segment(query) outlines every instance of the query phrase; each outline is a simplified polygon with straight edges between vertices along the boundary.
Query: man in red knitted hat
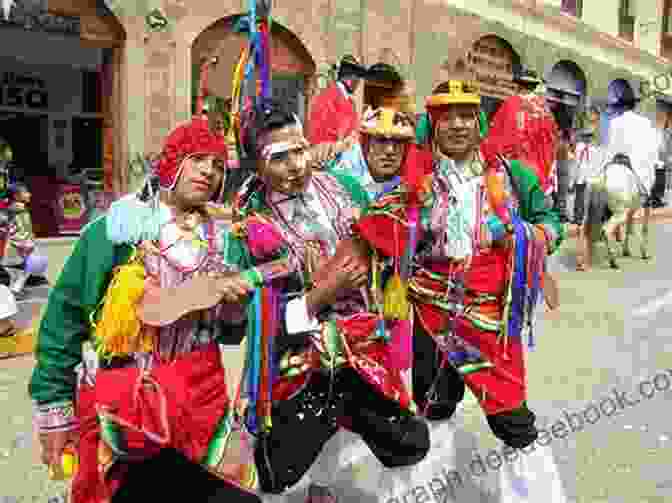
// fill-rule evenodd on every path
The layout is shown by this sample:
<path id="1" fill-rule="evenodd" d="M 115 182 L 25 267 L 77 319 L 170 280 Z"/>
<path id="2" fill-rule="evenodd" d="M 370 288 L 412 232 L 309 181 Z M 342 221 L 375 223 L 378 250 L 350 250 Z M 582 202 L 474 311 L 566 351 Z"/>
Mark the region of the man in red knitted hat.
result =
<path id="1" fill-rule="evenodd" d="M 187 487 L 193 501 L 261 501 L 254 493 L 244 490 L 254 485 L 252 460 L 232 472 L 227 460 L 232 448 L 227 443 L 231 414 L 235 407 L 222 365 L 219 344 L 240 344 L 245 318 L 242 303 L 252 286 L 237 273 L 241 250 L 229 244 L 229 222 L 219 217 L 227 148 L 224 136 L 210 130 L 207 119 L 200 116 L 178 127 L 167 137 L 161 156 L 142 190 L 114 202 L 108 213 L 90 223 L 83 231 L 52 292 L 38 335 L 35 369 L 29 387 L 42 446 L 42 459 L 56 479 L 68 476 L 67 456 L 76 456 L 79 464 L 72 483 L 71 502 L 90 503 L 137 501 L 148 495 L 166 501 Z M 212 276 L 211 288 L 190 288 L 191 281 Z M 148 323 L 142 309 L 158 308 L 160 315 Z M 170 292 L 159 306 L 146 305 L 162 291 Z"/>

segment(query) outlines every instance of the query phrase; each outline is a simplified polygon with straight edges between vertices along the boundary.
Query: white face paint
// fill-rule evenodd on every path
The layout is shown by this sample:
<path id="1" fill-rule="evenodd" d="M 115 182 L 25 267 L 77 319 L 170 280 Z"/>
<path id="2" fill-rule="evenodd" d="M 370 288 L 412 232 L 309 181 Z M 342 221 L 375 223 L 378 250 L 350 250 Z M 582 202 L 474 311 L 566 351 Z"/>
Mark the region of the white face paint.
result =
<path id="1" fill-rule="evenodd" d="M 297 194 L 304 191 L 310 179 L 312 173 L 311 166 L 312 157 L 309 151 L 309 144 L 305 139 L 300 128 L 292 126 L 270 132 L 268 136 L 268 144 L 262 150 L 262 159 L 260 169 L 260 175 L 265 182 L 272 190 L 289 195 Z"/>

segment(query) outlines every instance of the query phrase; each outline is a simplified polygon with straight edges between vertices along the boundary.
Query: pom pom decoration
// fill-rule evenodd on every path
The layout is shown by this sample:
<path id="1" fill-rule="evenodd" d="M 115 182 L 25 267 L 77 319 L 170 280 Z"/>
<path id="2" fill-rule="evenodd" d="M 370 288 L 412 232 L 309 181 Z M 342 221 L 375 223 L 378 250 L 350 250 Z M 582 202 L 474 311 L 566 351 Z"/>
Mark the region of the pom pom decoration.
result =
<path id="1" fill-rule="evenodd" d="M 234 225 L 234 233 L 240 237 L 244 237 L 246 240 L 251 253 L 257 260 L 266 260 L 275 258 L 279 256 L 284 248 L 285 242 L 284 238 L 274 224 L 259 215 L 255 214 L 246 218 L 245 220 Z"/>
<path id="2" fill-rule="evenodd" d="M 102 358 L 109 359 L 119 356 L 126 356 L 137 351 L 147 352 L 152 350 L 153 342 L 150 333 L 142 330 L 142 324 L 137 315 L 136 308 L 145 291 L 145 270 L 141 258 L 141 254 L 136 250 L 128 263 L 117 268 L 112 279 L 102 302 L 102 308 L 98 320 L 94 322 L 95 310 L 92 316 L 92 323 L 94 330 L 94 338 L 97 351 Z"/>

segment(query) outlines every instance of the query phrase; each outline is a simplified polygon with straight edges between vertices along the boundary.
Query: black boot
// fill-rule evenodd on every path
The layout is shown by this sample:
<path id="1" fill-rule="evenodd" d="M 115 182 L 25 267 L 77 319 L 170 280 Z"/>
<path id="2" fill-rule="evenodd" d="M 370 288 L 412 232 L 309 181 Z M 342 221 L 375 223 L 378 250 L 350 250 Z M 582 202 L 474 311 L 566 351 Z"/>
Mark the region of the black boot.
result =
<path id="1" fill-rule="evenodd" d="M 272 411 L 272 427 L 269 433 L 259 438 L 255 448 L 255 462 L 262 491 L 278 495 L 297 483 L 311 467 L 321 452 L 325 443 L 339 430 L 335 419 L 343 414 L 343 397 L 336 393 L 330 396 L 329 380 L 322 375 L 314 374 L 305 389 L 293 398 L 274 405 Z"/>
<path id="2" fill-rule="evenodd" d="M 351 422 L 352 431 L 361 437 L 379 461 L 388 468 L 411 466 L 424 459 L 430 447 L 429 429 L 425 421 L 402 409 L 398 403 L 385 397 L 366 381 L 353 369 L 343 369 L 337 383 L 344 390 L 345 404 L 344 413 Z"/>

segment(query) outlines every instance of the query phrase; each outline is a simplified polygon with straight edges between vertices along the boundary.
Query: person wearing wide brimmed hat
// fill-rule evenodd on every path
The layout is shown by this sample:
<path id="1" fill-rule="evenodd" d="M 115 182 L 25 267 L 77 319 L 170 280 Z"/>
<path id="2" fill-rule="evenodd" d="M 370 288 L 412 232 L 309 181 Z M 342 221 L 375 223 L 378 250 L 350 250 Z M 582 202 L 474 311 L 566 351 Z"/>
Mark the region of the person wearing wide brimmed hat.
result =
<path id="1" fill-rule="evenodd" d="M 114 202 L 108 212 L 86 226 L 51 292 L 37 336 L 36 364 L 28 390 L 35 403 L 35 420 L 42 446 L 42 459 L 55 479 L 69 476 L 65 461 L 74 455 L 78 461 L 69 499 L 75 503 L 137 501 L 149 492 L 159 499 L 169 498 L 185 484 L 193 501 L 210 501 L 209 497 L 235 501 L 260 502 L 257 496 L 230 484 L 230 476 L 247 489 L 254 484 L 254 462 L 238 463 L 242 470 L 232 475 L 224 466 L 229 451 L 222 435 L 237 404 L 228 390 L 218 342 L 237 344 L 245 313 L 241 304 L 252 289 L 249 277 L 238 273 L 242 253 L 229 242 L 229 222 L 219 218 L 217 211 L 224 183 L 227 146 L 224 136 L 211 130 L 201 112 L 190 121 L 176 127 L 165 140 L 162 152 L 142 190 Z M 187 286 L 200 279 L 213 281 L 198 288 Z M 169 292 L 161 302 L 151 303 L 165 291 Z M 146 311 L 160 311 L 148 317 Z"/>
<path id="2" fill-rule="evenodd" d="M 414 313 L 413 365 L 413 391 L 416 402 L 429 420 L 446 420 L 453 415 L 468 386 L 481 405 L 493 433 L 510 448 L 517 449 L 531 445 L 538 436 L 534 414 L 527 406 L 527 381 L 524 362 L 522 337 L 532 324 L 536 302 L 540 299 L 545 257 L 557 249 L 563 238 L 563 231 L 555 211 L 546 206 L 544 193 L 534 172 L 515 159 L 503 162 L 501 156 L 507 156 L 508 139 L 490 135 L 481 141 L 480 93 L 478 83 L 456 67 L 426 100 L 432 159 L 428 170 L 425 162 L 415 163 L 417 190 L 403 187 L 384 196 L 355 226 L 357 233 L 380 253 L 400 265 L 401 282 Z M 385 285 L 385 290 L 393 290 L 399 285 Z M 410 278 L 403 273 L 409 266 L 411 270 Z"/>
<path id="3" fill-rule="evenodd" d="M 491 119 L 490 128 L 490 133 L 502 138 L 508 138 L 508 148 L 513 158 L 523 161 L 535 171 L 546 194 L 550 195 L 554 189 L 553 169 L 559 140 L 559 134 L 558 127 L 546 101 L 543 82 L 534 71 L 528 68 L 521 66 L 514 75 L 514 81 L 520 86 L 521 92 L 506 99 L 501 105 Z"/>
<path id="4" fill-rule="evenodd" d="M 336 80 L 325 89 L 313 98 L 310 107 L 307 136 L 308 141 L 313 145 L 342 142 L 351 139 L 352 135 L 357 132 L 359 125 L 359 118 L 354 100 L 354 94 L 357 90 L 362 79 L 366 78 L 366 67 L 362 66 L 352 55 L 347 55 L 342 58 L 339 66 Z"/>

